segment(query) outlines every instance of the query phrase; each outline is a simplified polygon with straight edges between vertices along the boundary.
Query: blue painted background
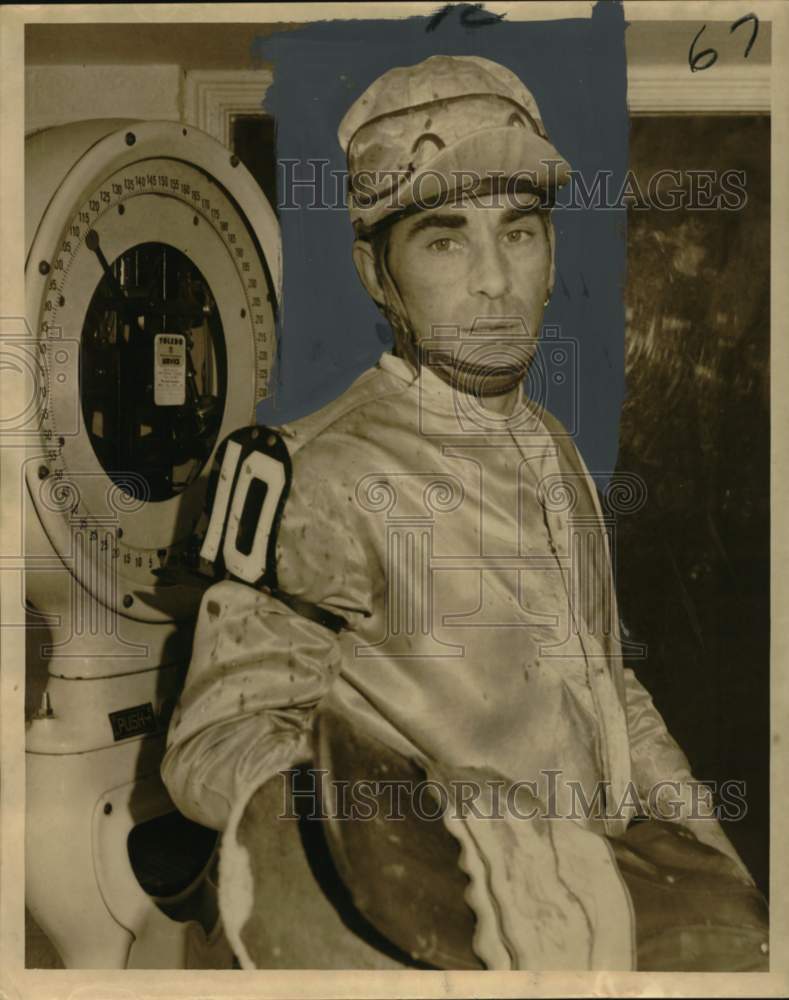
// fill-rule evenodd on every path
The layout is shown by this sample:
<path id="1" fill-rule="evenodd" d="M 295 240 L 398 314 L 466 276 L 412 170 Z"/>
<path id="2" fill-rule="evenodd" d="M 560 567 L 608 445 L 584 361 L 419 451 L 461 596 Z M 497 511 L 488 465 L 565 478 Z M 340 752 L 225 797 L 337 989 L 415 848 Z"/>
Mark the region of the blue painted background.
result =
<path id="1" fill-rule="evenodd" d="M 627 168 L 628 132 L 623 12 L 619 3 L 600 0 L 590 18 L 535 22 L 505 20 L 478 27 L 463 26 L 461 16 L 466 5 L 456 5 L 434 30 L 427 31 L 429 16 L 398 20 L 314 22 L 298 29 L 256 40 L 251 57 L 273 61 L 274 81 L 265 98 L 265 109 L 276 117 L 278 160 L 327 160 L 328 202 L 342 204 L 343 187 L 336 198 L 330 171 L 345 171 L 346 164 L 335 133 L 346 110 L 373 80 L 392 67 L 414 64 L 434 54 L 477 55 L 497 61 L 514 71 L 534 94 L 551 141 L 589 185 L 598 170 L 613 171 L 612 191 L 618 191 Z M 282 423 L 314 411 L 336 397 L 392 343 L 387 325 L 359 282 L 351 259 L 352 231 L 346 208 L 308 209 L 315 191 L 304 188 L 279 192 L 280 205 L 287 194 L 300 208 L 279 208 L 283 242 L 284 306 L 280 324 L 280 359 L 272 396 L 258 407 L 258 420 L 264 423 Z M 560 336 L 573 342 L 567 356 L 576 360 L 563 385 L 554 382 L 553 350 L 543 350 L 548 382 L 548 408 L 568 426 L 601 487 L 616 464 L 620 407 L 624 392 L 624 289 L 626 220 L 624 210 L 555 209 L 557 281 L 544 324 L 560 326 Z M 309 177 L 309 168 L 298 166 L 294 177 Z"/>

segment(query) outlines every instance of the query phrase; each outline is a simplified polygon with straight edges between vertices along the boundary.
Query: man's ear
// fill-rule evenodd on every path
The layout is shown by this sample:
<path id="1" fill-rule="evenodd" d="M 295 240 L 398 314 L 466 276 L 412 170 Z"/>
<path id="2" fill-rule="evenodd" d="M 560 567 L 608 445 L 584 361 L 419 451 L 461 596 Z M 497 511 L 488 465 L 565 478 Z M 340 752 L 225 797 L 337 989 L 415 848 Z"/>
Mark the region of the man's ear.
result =
<path id="1" fill-rule="evenodd" d="M 379 280 L 376 266 L 375 257 L 371 244 L 367 240 L 358 239 L 353 243 L 352 253 L 354 264 L 361 281 L 370 296 L 379 304 L 383 304 L 385 299 L 384 293 Z"/>

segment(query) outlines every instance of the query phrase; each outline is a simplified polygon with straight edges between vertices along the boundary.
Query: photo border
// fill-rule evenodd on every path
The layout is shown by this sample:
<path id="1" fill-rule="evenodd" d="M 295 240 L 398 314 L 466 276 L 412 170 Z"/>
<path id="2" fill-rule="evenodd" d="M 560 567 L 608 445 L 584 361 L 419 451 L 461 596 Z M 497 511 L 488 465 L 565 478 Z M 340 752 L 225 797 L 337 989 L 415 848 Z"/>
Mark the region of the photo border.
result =
<path id="1" fill-rule="evenodd" d="M 789 347 L 785 322 L 789 311 L 789 226 L 789 163 L 789 71 L 784 53 L 789 53 L 789 5 L 776 0 L 669 3 L 652 0 L 630 0 L 624 4 L 626 21 L 734 20 L 751 11 L 772 22 L 771 271 L 771 707 L 772 729 L 771 782 L 771 973 L 575 973 L 483 972 L 257 971 L 28 970 L 24 968 L 24 629 L 0 629 L 0 1000 L 23 998 L 129 1000 L 135 997 L 360 997 L 437 997 L 473 995 L 479 997 L 628 995 L 673 996 L 785 996 L 789 991 L 789 950 L 778 945 L 789 940 L 787 905 L 789 898 L 789 809 L 785 790 L 789 787 L 789 637 L 789 574 L 782 571 L 789 546 Z M 0 117 L 0 214 L 4 244 L 0 260 L 0 318 L 24 317 L 24 25 L 56 23 L 290 22 L 332 19 L 394 18 L 433 13 L 437 3 L 371 4 L 156 4 L 4 6 L 0 11 L 0 62 L 2 106 Z M 1 569 L 19 521 L 13 514 L 21 489 L 22 449 L 3 449 Z M 592 2 L 491 3 L 485 9 L 515 20 L 542 20 L 590 17 Z M 0 573 L 0 608 L 19 598 L 17 573 Z M 14 412 L 15 399 L 0 396 L 0 413 Z"/>

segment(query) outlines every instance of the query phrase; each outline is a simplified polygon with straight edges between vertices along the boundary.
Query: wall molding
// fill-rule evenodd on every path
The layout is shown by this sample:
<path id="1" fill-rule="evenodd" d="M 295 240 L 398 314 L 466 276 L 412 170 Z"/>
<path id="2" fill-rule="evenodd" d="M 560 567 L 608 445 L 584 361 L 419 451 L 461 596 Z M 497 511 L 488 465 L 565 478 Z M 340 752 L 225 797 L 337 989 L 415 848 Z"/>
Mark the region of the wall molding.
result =
<path id="1" fill-rule="evenodd" d="M 269 70 L 191 70 L 186 72 L 184 83 L 184 121 L 205 131 L 230 148 L 231 142 L 231 124 L 233 116 L 242 113 L 261 113 L 266 92 L 273 81 L 273 73 Z"/>
<path id="2" fill-rule="evenodd" d="M 692 74 L 685 64 L 631 65 L 628 69 L 628 108 L 634 114 L 709 113 L 769 113 L 771 106 L 771 74 L 769 65 L 717 66 Z M 207 132 L 229 147 L 231 140 L 231 122 L 234 115 L 241 113 L 260 113 L 264 108 L 265 96 L 273 80 L 272 70 L 190 70 L 185 73 L 183 97 L 184 120 Z"/>
<path id="3" fill-rule="evenodd" d="M 690 73 L 688 66 L 671 64 L 656 66 L 631 66 L 628 71 L 628 108 L 634 114 L 709 113 L 771 113 L 771 74 L 769 65 L 759 64 L 736 66 L 714 66 L 696 73 Z"/>

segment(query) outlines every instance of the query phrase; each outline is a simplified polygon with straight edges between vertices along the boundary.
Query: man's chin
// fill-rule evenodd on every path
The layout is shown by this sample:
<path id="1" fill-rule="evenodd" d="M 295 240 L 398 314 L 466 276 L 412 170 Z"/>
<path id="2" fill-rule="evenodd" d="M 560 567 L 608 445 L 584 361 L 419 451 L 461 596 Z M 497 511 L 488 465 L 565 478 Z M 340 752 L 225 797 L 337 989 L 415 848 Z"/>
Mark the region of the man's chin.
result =
<path id="1" fill-rule="evenodd" d="M 446 382 L 462 392 L 481 398 L 500 396 L 514 390 L 526 378 L 532 359 L 531 357 L 519 364 L 497 365 L 487 365 L 455 360 L 450 363 L 431 365 L 431 370 Z"/>

